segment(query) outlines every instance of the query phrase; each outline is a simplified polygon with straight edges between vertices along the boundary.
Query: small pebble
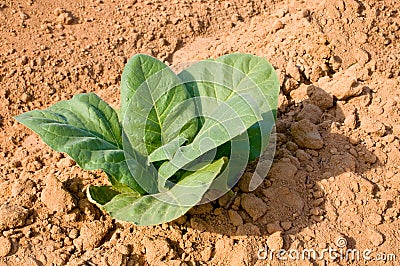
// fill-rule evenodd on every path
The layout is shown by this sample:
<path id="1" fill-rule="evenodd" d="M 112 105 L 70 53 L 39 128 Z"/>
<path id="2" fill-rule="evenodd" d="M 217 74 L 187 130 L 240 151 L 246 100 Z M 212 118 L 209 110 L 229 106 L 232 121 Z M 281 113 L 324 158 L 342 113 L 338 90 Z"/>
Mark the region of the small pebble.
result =
<path id="1" fill-rule="evenodd" d="M 130 253 L 130 249 L 127 245 L 119 244 L 116 247 L 116 248 L 120 254 L 121 253 L 123 255 L 130 255 L 131 251 Z"/>
<path id="2" fill-rule="evenodd" d="M 271 32 L 273 33 L 279 31 L 277 30 L 283 29 L 285 25 L 284 24 L 282 21 L 278 20 L 273 23 Z"/>
<path id="3" fill-rule="evenodd" d="M 19 58 L 16 60 L 16 65 L 18 66 L 22 66 L 27 64 L 28 63 L 28 59 L 27 56 L 23 56 Z"/>
<path id="4" fill-rule="evenodd" d="M 281 227 L 285 230 L 287 231 L 288 230 L 292 227 L 292 222 L 288 221 L 284 221 L 286 222 L 281 222 Z"/>
<path id="5" fill-rule="evenodd" d="M 76 239 L 79 235 L 79 233 L 77 229 L 72 229 L 68 235 L 71 239 Z"/>
<path id="6" fill-rule="evenodd" d="M 311 214 L 317 216 L 319 216 L 321 213 L 321 209 L 319 208 L 312 208 L 310 211 Z"/>
<path id="7" fill-rule="evenodd" d="M 323 221 L 323 219 L 324 217 L 320 215 L 317 216 L 313 215 L 312 214 L 311 219 L 317 222 L 319 222 Z"/>
<path id="8" fill-rule="evenodd" d="M 324 195 L 322 191 L 315 191 L 313 194 L 314 198 L 318 199 L 323 197 L 323 195 Z"/>
<path id="9" fill-rule="evenodd" d="M 19 15 L 22 20 L 25 20 L 29 18 L 27 14 L 23 12 L 20 12 Z"/>

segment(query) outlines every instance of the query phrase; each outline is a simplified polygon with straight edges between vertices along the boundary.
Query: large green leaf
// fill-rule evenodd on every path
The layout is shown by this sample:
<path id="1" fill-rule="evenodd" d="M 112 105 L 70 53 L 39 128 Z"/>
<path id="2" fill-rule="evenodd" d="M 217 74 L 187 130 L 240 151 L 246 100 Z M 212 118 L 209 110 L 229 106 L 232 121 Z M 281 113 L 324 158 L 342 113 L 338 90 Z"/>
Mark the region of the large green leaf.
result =
<path id="1" fill-rule="evenodd" d="M 271 64 L 264 58 L 248 54 L 242 54 L 238 53 L 223 56 L 213 60 L 202 61 L 179 73 L 180 78 L 187 83 L 188 88 L 194 96 L 205 97 L 213 97 L 221 101 L 226 101 L 237 95 L 248 95 L 255 102 L 254 107 L 259 109 L 261 113 L 262 119 L 251 125 L 247 133 L 250 138 L 250 162 L 260 155 L 268 143 L 268 138 L 276 118 L 276 111 L 278 103 L 279 85 L 279 80 Z M 202 104 L 201 111 L 205 114 L 216 111 L 208 107 L 204 108 Z"/>
<path id="2" fill-rule="evenodd" d="M 127 137 L 134 148 L 144 155 L 148 155 L 158 148 L 168 143 L 179 136 L 191 140 L 197 132 L 197 123 L 195 119 L 195 110 L 194 105 L 186 88 L 182 83 L 178 76 L 174 74 L 172 70 L 155 58 L 143 54 L 139 54 L 132 57 L 128 62 L 122 74 L 121 87 L 121 113 L 123 121 L 123 126 Z M 167 116 L 171 119 L 166 123 Z"/>
<path id="3" fill-rule="evenodd" d="M 187 175 L 170 190 L 156 194 L 141 196 L 139 194 L 132 192 L 117 194 L 119 193 L 109 187 L 103 187 L 89 188 L 88 193 L 91 200 L 100 205 L 113 217 L 119 220 L 131 222 L 137 225 L 153 225 L 168 222 L 180 217 L 200 201 L 214 179 L 220 172 L 225 162 L 226 158 L 222 158 L 193 173 Z"/>
<path id="4" fill-rule="evenodd" d="M 266 148 L 269 142 L 269 138 L 274 126 L 277 112 L 279 90 L 280 90 L 278 77 L 272 65 L 264 58 L 248 54 L 241 54 L 237 53 L 224 56 L 216 59 L 216 61 L 232 66 L 233 68 L 241 70 L 247 76 L 242 84 L 238 86 L 238 91 L 242 91 L 244 90 L 248 93 L 250 93 L 257 102 L 262 114 L 263 119 L 254 124 L 248 129 L 247 134 L 249 138 L 249 145 L 250 149 L 249 157 L 249 161 L 252 161 L 261 155 Z M 259 97 L 259 91 L 261 91 L 263 97 Z"/>
<path id="5" fill-rule="evenodd" d="M 198 62 L 180 73 L 179 76 L 185 83 L 195 100 L 198 112 L 203 116 L 203 126 L 191 144 L 178 149 L 171 161 L 162 165 L 159 170 L 161 178 L 159 182 L 159 190 L 165 185 L 165 180 L 172 176 L 175 172 L 203 154 L 224 144 L 236 138 L 243 139 L 246 134 L 249 141 L 248 147 L 250 151 L 248 161 L 253 160 L 260 155 L 268 143 L 269 135 L 274 124 L 279 90 L 279 82 L 273 67 L 263 58 L 251 55 L 237 54 L 232 54 L 215 59 Z"/>
<path id="6" fill-rule="evenodd" d="M 40 136 L 46 144 L 55 150 L 60 152 L 64 152 L 71 156 L 83 169 L 90 170 L 102 169 L 108 174 L 112 183 L 118 187 L 120 183 L 125 184 L 141 194 L 146 193 L 137 183 L 131 174 L 135 174 L 136 179 L 144 178 L 146 183 L 155 183 L 156 177 L 155 171 L 152 171 L 151 167 L 130 159 L 130 164 L 135 165 L 133 173 L 128 167 L 122 145 L 122 131 L 116 112 L 106 103 L 93 93 L 75 95 L 71 100 L 59 102 L 45 110 L 35 110 L 17 116 L 16 120 L 30 128 Z M 136 151 L 132 150 L 129 152 L 133 153 Z"/>

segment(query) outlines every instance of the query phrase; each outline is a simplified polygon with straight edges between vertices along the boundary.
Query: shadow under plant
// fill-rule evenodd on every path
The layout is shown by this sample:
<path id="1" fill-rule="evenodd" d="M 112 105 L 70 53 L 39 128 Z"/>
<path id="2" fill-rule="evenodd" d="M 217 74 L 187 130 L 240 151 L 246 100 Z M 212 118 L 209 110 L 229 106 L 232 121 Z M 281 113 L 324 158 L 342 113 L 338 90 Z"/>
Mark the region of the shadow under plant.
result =
<path id="1" fill-rule="evenodd" d="M 229 235 L 247 236 L 249 235 L 262 236 L 281 231 L 286 235 L 294 234 L 315 223 L 321 222 L 325 219 L 335 219 L 339 208 L 343 208 L 346 200 L 357 200 L 353 198 L 345 199 L 338 194 L 335 202 L 327 202 L 324 196 L 324 191 L 335 188 L 334 182 L 345 183 L 344 190 L 351 190 L 362 195 L 363 191 L 373 194 L 376 190 L 374 183 L 364 177 L 363 173 L 375 167 L 379 167 L 381 161 L 363 144 L 359 143 L 359 140 L 346 137 L 342 125 L 343 111 L 340 106 L 334 105 L 333 98 L 320 88 L 310 85 L 308 89 L 309 98 L 299 103 L 281 106 L 277 124 L 277 148 L 274 162 L 263 184 L 252 193 L 247 190 L 253 166 L 248 167 L 247 171 L 234 189 L 234 195 L 227 195 L 212 203 L 195 207 L 189 213 L 186 218 L 181 218 L 177 222 L 182 224 L 186 223 L 200 231 L 209 231 Z M 342 189 L 339 193 L 347 193 Z"/>

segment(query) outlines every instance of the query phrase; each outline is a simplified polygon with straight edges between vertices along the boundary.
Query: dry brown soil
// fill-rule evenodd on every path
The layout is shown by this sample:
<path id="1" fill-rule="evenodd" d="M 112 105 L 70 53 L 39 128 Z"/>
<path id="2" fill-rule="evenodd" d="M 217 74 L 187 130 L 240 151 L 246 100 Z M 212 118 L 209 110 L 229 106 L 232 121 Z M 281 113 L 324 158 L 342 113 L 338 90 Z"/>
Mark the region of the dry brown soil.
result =
<path id="1" fill-rule="evenodd" d="M 397 254 L 397 262 L 391 261 L 384 265 L 394 265 L 400 261 L 400 192 L 400 85 L 399 1 L 393 0 L 332 0 L 288 1 L 234 0 L 221 1 L 201 0 L 144 1 L 87 0 L 0 0 L 0 265 L 322 265 L 381 265 L 383 262 L 333 258 L 281 261 L 259 260 L 256 253 L 267 244 L 270 248 L 292 250 L 339 248 L 343 239 L 348 243 L 342 249 L 372 250 L 371 257 L 387 254 Z M 264 183 L 254 192 L 246 191 L 247 172 L 235 190 L 236 194 L 232 200 L 226 196 L 212 203 L 196 207 L 179 220 L 158 226 L 140 227 L 113 220 L 87 200 L 84 192 L 88 185 L 106 184 L 106 177 L 99 171 L 82 171 L 67 155 L 54 152 L 28 129 L 14 120 L 12 116 L 37 108 L 42 109 L 79 93 L 96 92 L 112 105 L 119 102 L 119 81 L 125 62 L 136 53 L 148 53 L 171 65 L 218 56 L 233 52 L 246 52 L 266 57 L 277 69 L 281 83 L 281 90 L 277 128 L 278 140 L 275 161 Z"/>

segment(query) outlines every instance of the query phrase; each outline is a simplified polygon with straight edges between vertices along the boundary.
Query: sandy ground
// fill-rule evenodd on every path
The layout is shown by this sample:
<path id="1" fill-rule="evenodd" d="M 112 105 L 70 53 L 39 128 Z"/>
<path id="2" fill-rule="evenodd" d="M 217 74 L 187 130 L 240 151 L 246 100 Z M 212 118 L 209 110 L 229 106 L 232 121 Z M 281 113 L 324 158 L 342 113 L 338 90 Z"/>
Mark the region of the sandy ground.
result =
<path id="1" fill-rule="evenodd" d="M 151 1 L 116 1 L 112 0 L 78 1 L 1 0 L 0 8 L 0 265 L 349 265 L 394 265 L 400 261 L 400 221 L 400 150 L 400 79 L 399 2 L 366 0 L 284 1 L 239 0 L 223 1 L 195 0 Z M 277 69 L 282 84 L 277 127 L 278 139 L 275 161 L 264 183 L 256 191 L 248 192 L 245 185 L 252 167 L 235 189 L 235 198 L 224 197 L 214 202 L 196 207 L 176 221 L 158 226 L 139 227 L 113 220 L 87 200 L 85 193 L 86 186 L 107 183 L 105 175 L 98 171 L 84 172 L 66 155 L 54 152 L 28 129 L 14 120 L 12 116 L 38 108 L 43 109 L 60 100 L 69 99 L 77 93 L 96 92 L 113 106 L 119 102 L 119 81 L 125 62 L 136 53 L 150 54 L 172 65 L 218 56 L 234 52 L 244 52 L 266 57 Z M 263 251 L 266 244 L 272 249 L 287 251 L 282 260 Z M 301 259 L 301 252 L 307 249 L 316 251 L 321 257 Z M 330 249 L 338 252 L 330 254 L 323 251 Z"/>

